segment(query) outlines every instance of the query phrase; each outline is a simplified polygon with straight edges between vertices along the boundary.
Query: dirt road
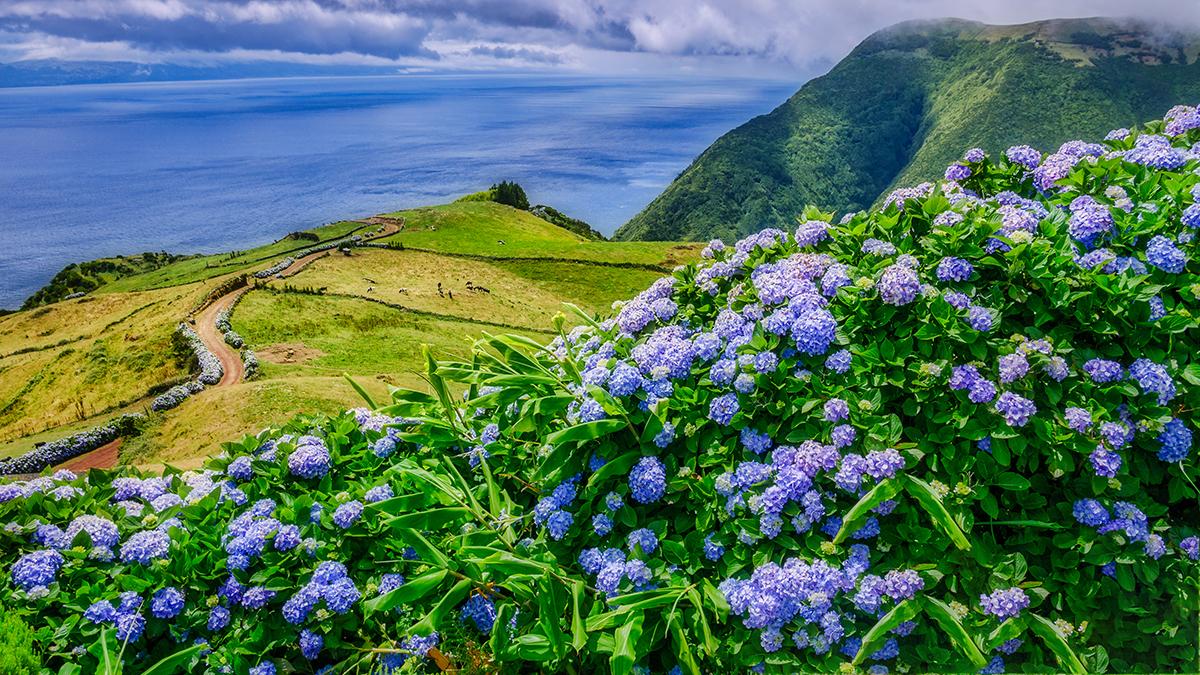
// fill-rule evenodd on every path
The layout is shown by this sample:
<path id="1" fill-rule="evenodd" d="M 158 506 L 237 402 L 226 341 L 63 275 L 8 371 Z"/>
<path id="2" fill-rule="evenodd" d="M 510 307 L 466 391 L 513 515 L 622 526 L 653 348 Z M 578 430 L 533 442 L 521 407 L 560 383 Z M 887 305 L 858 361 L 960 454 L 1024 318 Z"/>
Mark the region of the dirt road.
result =
<path id="1" fill-rule="evenodd" d="M 244 286 L 219 297 L 195 314 L 195 331 L 205 345 L 220 361 L 224 372 L 221 380 L 215 387 L 231 386 L 244 380 L 244 366 L 240 352 L 226 343 L 223 335 L 216 325 L 217 318 L 223 311 L 232 307 L 242 295 L 250 290 L 253 286 Z M 80 473 L 92 468 L 111 469 L 117 467 L 122 439 L 116 439 L 108 444 L 58 465 L 55 469 L 67 469 Z M 381 238 L 400 231 L 404 226 L 403 219 L 378 218 L 370 220 L 370 224 L 382 224 L 382 229 L 362 237 L 364 241 Z M 310 254 L 296 260 L 281 272 L 279 276 L 288 277 L 297 274 L 313 262 L 335 252 L 331 249 Z"/>

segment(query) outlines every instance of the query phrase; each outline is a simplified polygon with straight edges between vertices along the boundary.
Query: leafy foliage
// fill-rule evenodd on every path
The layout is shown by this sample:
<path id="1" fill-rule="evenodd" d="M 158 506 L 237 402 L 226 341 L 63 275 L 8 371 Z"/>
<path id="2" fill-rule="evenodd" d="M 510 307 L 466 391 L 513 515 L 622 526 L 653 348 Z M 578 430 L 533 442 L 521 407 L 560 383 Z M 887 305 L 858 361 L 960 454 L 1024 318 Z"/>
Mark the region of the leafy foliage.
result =
<path id="1" fill-rule="evenodd" d="M 682 267 L 605 318 L 592 317 L 546 346 L 516 336 L 484 336 L 466 360 L 440 362 L 426 348 L 428 391 L 396 389 L 385 408 L 303 419 L 230 445 L 202 471 L 142 476 L 62 473 L 0 487 L 7 583 L 0 597 L 19 617 L 37 617 L 39 646 L 53 669 L 68 658 L 95 671 L 115 658 L 134 670 L 235 671 L 449 669 L 489 672 L 805 672 L 909 670 L 951 672 L 1196 672 L 1198 469 L 1191 449 L 1200 382 L 1194 351 L 1200 286 L 1193 229 L 1200 225 L 1200 110 L 1181 106 L 1140 133 L 1116 132 L 1104 144 L 1070 143 L 1046 158 L 1019 146 L 994 159 L 975 149 L 947 171 L 954 179 L 895 192 L 876 210 L 842 218 L 807 208 L 796 231 L 765 230 L 730 246 L 714 241 L 701 264 Z"/>
<path id="2" fill-rule="evenodd" d="M 698 240 L 739 237 L 766 227 L 785 227 L 807 203 L 839 211 L 866 209 L 891 188 L 933 178 L 966 147 L 977 146 L 995 152 L 1020 141 L 1041 148 L 1051 148 L 1073 137 L 1098 137 L 1110 129 L 1153 117 L 1200 86 L 1200 65 L 1183 61 L 1164 63 L 1146 54 L 1117 54 L 1124 42 L 1149 30 L 1126 24 L 1113 25 L 1092 20 L 1066 20 L 1008 27 L 951 20 L 903 24 L 872 35 L 825 75 L 809 82 L 780 107 L 727 133 L 701 154 L 661 195 L 614 234 L 616 240 Z M 1095 43 L 1109 47 L 1083 63 L 1062 56 Z"/>

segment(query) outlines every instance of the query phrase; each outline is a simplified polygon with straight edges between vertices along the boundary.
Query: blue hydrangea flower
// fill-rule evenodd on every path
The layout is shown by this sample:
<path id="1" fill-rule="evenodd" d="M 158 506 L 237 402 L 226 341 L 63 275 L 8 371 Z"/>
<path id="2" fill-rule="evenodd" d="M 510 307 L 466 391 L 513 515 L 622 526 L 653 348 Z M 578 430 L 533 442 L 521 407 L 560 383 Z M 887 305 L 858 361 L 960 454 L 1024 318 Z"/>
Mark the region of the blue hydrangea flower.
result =
<path id="1" fill-rule="evenodd" d="M 674 440 L 675 434 L 675 426 L 669 422 L 664 424 L 663 429 L 654 437 L 653 441 L 656 446 L 660 448 L 665 448 Z"/>
<path id="2" fill-rule="evenodd" d="M 1183 251 L 1177 248 L 1172 240 L 1163 235 L 1156 235 L 1146 244 L 1146 262 L 1155 267 L 1169 273 L 1177 274 L 1183 272 L 1187 262 L 1187 258 Z"/>
<path id="3" fill-rule="evenodd" d="M 164 532 L 153 530 L 146 530 L 134 534 L 120 547 L 120 557 L 123 563 L 137 563 L 148 565 L 156 559 L 163 559 L 168 556 L 170 547 L 170 536 Z"/>
<path id="4" fill-rule="evenodd" d="M 593 515 L 592 523 L 594 532 L 600 536 L 605 536 L 611 532 L 613 525 L 611 517 L 604 513 Z"/>
<path id="5" fill-rule="evenodd" d="M 216 632 L 224 630 L 228 625 L 230 621 L 230 614 L 229 610 L 221 606 L 216 606 L 211 609 L 207 621 L 207 627 L 209 631 Z"/>
<path id="6" fill-rule="evenodd" d="M 90 605 L 84 613 L 84 618 L 94 624 L 110 623 L 114 621 L 117 615 L 117 611 L 109 600 L 101 600 Z"/>
<path id="7" fill-rule="evenodd" d="M 356 500 L 354 500 L 340 505 L 335 511 L 332 518 L 335 525 L 343 529 L 347 529 L 354 525 L 360 518 L 363 512 L 364 507 L 362 503 Z"/>
<path id="8" fill-rule="evenodd" d="M 299 644 L 302 655 L 309 661 L 317 659 L 324 646 L 324 640 L 322 636 L 308 629 L 302 629 L 299 635 Z"/>
<path id="9" fill-rule="evenodd" d="M 472 595 L 464 604 L 460 613 L 461 620 L 465 622 L 469 621 L 473 623 L 478 630 L 485 635 L 490 634 L 494 626 L 496 615 L 496 609 L 492 600 L 481 595 Z"/>
<path id="10" fill-rule="evenodd" d="M 644 553 L 649 554 L 653 553 L 658 547 L 658 541 L 657 537 L 653 531 L 647 528 L 641 528 L 630 533 L 627 540 L 627 545 L 631 552 L 634 550 L 635 546 L 639 546 Z"/>
<path id="11" fill-rule="evenodd" d="M 323 476 L 329 471 L 332 461 L 330 453 L 324 442 L 320 439 L 312 436 L 305 436 L 300 439 L 297 447 L 289 456 L 287 461 L 290 473 L 295 476 L 306 479 L 318 478 Z"/>
<path id="12" fill-rule="evenodd" d="M 569 512 L 558 510 L 549 516 L 546 522 L 546 528 L 552 538 L 557 541 L 562 539 L 566 534 L 573 523 L 573 517 Z"/>
<path id="13" fill-rule="evenodd" d="M 1094 358 L 1084 363 L 1083 368 L 1084 372 L 1089 376 L 1094 383 L 1100 384 L 1114 382 L 1121 380 L 1124 376 L 1124 369 L 1118 362 L 1098 358 Z"/>
<path id="14" fill-rule="evenodd" d="M 173 587 L 165 587 L 155 592 L 151 598 L 151 613 L 156 617 L 162 619 L 173 618 L 183 610 L 185 599 L 183 592 Z"/>
<path id="15" fill-rule="evenodd" d="M 736 394 L 730 393 L 716 397 L 711 401 L 708 416 L 712 420 L 723 426 L 728 425 L 739 409 L 739 402 Z"/>
<path id="16" fill-rule="evenodd" d="M 1188 456 L 1192 442 L 1192 432 L 1183 421 L 1177 418 L 1173 418 L 1164 425 L 1163 430 L 1156 439 L 1160 445 L 1157 455 L 1159 459 L 1165 462 L 1180 462 Z"/>
<path id="17" fill-rule="evenodd" d="M 116 637 L 119 642 L 126 643 L 136 642 L 142 635 L 145 629 L 145 619 L 141 614 L 133 613 L 119 613 L 115 621 L 116 628 L 115 633 Z"/>
<path id="18" fill-rule="evenodd" d="M 1077 500 L 1073 507 L 1073 514 L 1077 521 L 1084 525 L 1094 527 L 1098 527 L 1104 525 L 1110 521 L 1110 515 L 1108 511 L 1099 501 L 1089 498 Z"/>
<path id="19" fill-rule="evenodd" d="M 629 477 L 629 484 L 632 498 L 638 503 L 645 504 L 656 502 L 663 496 L 665 489 L 665 467 L 659 458 L 652 457 L 643 457 L 631 471 Z"/>

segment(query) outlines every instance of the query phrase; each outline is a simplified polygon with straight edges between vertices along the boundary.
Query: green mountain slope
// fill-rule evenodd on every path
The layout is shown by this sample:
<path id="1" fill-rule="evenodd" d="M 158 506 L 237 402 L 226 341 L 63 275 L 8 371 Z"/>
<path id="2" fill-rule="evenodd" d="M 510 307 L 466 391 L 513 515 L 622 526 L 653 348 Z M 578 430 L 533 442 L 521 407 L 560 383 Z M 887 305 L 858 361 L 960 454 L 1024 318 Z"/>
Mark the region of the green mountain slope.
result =
<path id="1" fill-rule="evenodd" d="M 826 75 L 809 82 L 780 107 L 729 132 L 705 151 L 648 207 L 616 232 L 614 239 L 695 240 L 716 237 L 732 238 L 767 227 L 788 227 L 806 204 L 842 211 L 867 208 L 885 191 L 940 176 L 946 165 L 974 145 L 995 152 L 1016 143 L 1030 143 L 1045 151 L 1069 139 L 1101 137 L 1110 129 L 1161 116 L 1172 104 L 1200 100 L 1200 64 L 1196 63 L 1198 37 L 1194 34 L 1165 35 L 1162 28 L 1104 19 L 1046 21 L 1016 26 L 994 26 L 958 20 L 904 23 L 872 35 Z"/>

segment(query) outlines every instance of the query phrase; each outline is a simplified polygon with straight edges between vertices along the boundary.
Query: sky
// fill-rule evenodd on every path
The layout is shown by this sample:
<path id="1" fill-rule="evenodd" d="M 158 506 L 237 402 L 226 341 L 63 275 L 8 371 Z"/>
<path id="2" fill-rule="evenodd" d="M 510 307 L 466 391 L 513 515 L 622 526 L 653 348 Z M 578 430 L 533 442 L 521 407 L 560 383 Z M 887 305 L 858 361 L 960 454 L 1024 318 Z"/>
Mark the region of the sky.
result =
<path id="1" fill-rule="evenodd" d="M 903 20 L 951 16 L 993 23 L 1015 23 L 1055 17 L 1126 16 L 1200 25 L 1200 2 L 1189 0 L 744 0 L 0 0 L 0 63 L 36 59 L 124 61 L 222 66 L 255 60 L 311 64 L 396 67 L 398 71 L 450 70 L 555 70 L 612 74 L 705 72 L 747 76 L 815 73 L 828 68 L 873 31 Z"/>

